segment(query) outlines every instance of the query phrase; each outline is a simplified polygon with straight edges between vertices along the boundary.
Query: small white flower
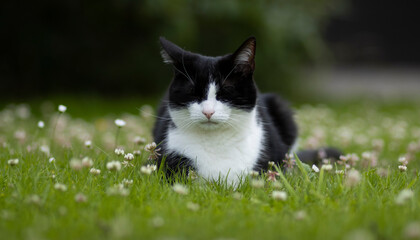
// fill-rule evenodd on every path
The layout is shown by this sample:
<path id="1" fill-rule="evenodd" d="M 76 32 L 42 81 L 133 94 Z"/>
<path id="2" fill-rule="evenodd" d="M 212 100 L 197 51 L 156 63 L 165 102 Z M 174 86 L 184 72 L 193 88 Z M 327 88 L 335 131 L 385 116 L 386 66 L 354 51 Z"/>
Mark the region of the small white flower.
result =
<path id="1" fill-rule="evenodd" d="M 262 188 L 264 187 L 264 183 L 265 183 L 263 180 L 259 179 L 257 180 L 252 180 L 251 182 L 251 186 L 255 188 Z"/>
<path id="2" fill-rule="evenodd" d="M 91 168 L 89 172 L 93 175 L 99 175 L 101 172 L 101 170 L 93 168 Z"/>
<path id="3" fill-rule="evenodd" d="M 312 170 L 315 172 L 319 172 L 320 171 L 318 167 L 316 165 L 312 165 Z"/>
<path id="4" fill-rule="evenodd" d="M 54 157 L 50 157 L 48 161 L 50 162 L 48 163 L 52 163 L 55 162 L 55 158 Z"/>
<path id="5" fill-rule="evenodd" d="M 192 211 L 198 211 L 200 207 L 200 205 L 192 202 L 188 202 L 187 204 L 187 208 Z"/>
<path id="6" fill-rule="evenodd" d="M 343 170 L 336 170 L 335 173 L 339 175 L 341 175 L 345 173 L 345 171 Z"/>
<path id="7" fill-rule="evenodd" d="M 61 114 L 62 113 L 66 112 L 67 108 L 65 105 L 60 105 L 58 106 L 58 110 Z"/>
<path id="8" fill-rule="evenodd" d="M 408 161 L 406 157 L 404 156 L 400 157 L 399 156 L 398 162 L 405 166 L 408 164 Z"/>
<path id="9" fill-rule="evenodd" d="M 149 175 L 154 171 L 156 171 L 157 167 L 158 166 L 151 164 L 153 165 L 149 165 L 149 164 L 145 166 L 142 166 L 140 170 L 140 171 L 145 174 Z"/>
<path id="10" fill-rule="evenodd" d="M 345 184 L 350 187 L 356 186 L 361 180 L 361 176 L 359 172 L 357 170 L 353 169 L 349 171 L 346 177 Z"/>
<path id="11" fill-rule="evenodd" d="M 154 142 L 147 144 L 144 149 L 145 150 L 149 152 L 155 151 L 153 150 L 156 149 L 157 145 L 155 142 Z"/>
<path id="12" fill-rule="evenodd" d="M 398 167 L 401 172 L 403 172 L 407 171 L 407 166 L 403 165 L 399 165 Z"/>
<path id="13" fill-rule="evenodd" d="M 109 195 L 113 195 L 128 196 L 130 192 L 128 189 L 124 188 L 124 185 L 122 184 L 117 184 L 107 189 L 107 194 Z"/>
<path id="14" fill-rule="evenodd" d="M 124 155 L 124 150 L 121 148 L 116 148 L 114 151 L 116 155 Z"/>
<path id="15" fill-rule="evenodd" d="M 172 188 L 173 188 L 173 191 L 181 195 L 186 195 L 188 194 L 188 190 L 185 186 L 178 183 L 176 184 L 174 184 Z"/>
<path id="16" fill-rule="evenodd" d="M 113 171 L 119 171 L 121 168 L 121 163 L 118 161 L 111 161 L 107 163 L 106 166 L 107 169 Z"/>
<path id="17" fill-rule="evenodd" d="M 56 190 L 64 192 L 67 191 L 67 186 L 63 184 L 59 183 L 57 183 L 54 185 L 54 189 L 56 189 Z"/>
<path id="18" fill-rule="evenodd" d="M 131 153 L 127 153 L 126 155 L 125 153 L 124 159 L 127 159 L 125 160 L 130 161 L 134 159 L 134 155 Z"/>
<path id="19" fill-rule="evenodd" d="M 249 176 L 254 177 L 258 177 L 259 176 L 259 172 L 255 171 L 256 170 L 252 170 L 249 172 Z"/>
<path id="20" fill-rule="evenodd" d="M 37 195 L 30 195 L 26 200 L 26 202 L 31 204 L 40 205 L 42 203 L 41 198 Z"/>
<path id="21" fill-rule="evenodd" d="M 273 167 L 275 163 L 273 161 L 269 161 L 268 164 L 269 167 Z"/>
<path id="22" fill-rule="evenodd" d="M 19 159 L 10 159 L 9 161 L 8 159 L 8 163 L 10 166 L 14 166 L 18 164 L 19 163 Z"/>
<path id="23" fill-rule="evenodd" d="M 125 126 L 126 124 L 126 122 L 124 120 L 120 119 L 116 119 L 114 122 L 116 126 L 120 128 Z"/>
<path id="24" fill-rule="evenodd" d="M 234 192 L 232 195 L 232 197 L 236 200 L 240 200 L 244 197 L 243 196 L 242 194 L 238 192 Z"/>
<path id="25" fill-rule="evenodd" d="M 137 156 L 141 155 L 141 151 L 139 150 L 134 150 L 133 153 L 136 157 Z"/>
<path id="26" fill-rule="evenodd" d="M 152 170 L 145 166 L 142 166 L 140 169 L 141 173 L 149 175 L 152 173 Z"/>
<path id="27" fill-rule="evenodd" d="M 41 147 L 39 148 L 41 152 L 47 155 L 51 154 L 50 153 L 50 149 L 49 146 L 45 145 L 41 145 L 43 146 L 39 146 Z"/>
<path id="28" fill-rule="evenodd" d="M 333 168 L 334 167 L 330 164 L 325 164 L 327 165 L 322 165 L 324 166 L 320 167 L 326 171 L 331 171 Z"/>
<path id="29" fill-rule="evenodd" d="M 414 196 L 414 192 L 412 190 L 408 189 L 404 189 L 398 194 L 395 200 L 396 204 L 401 205 L 405 203 L 409 200 L 413 198 Z"/>
<path id="30" fill-rule="evenodd" d="M 92 141 L 90 140 L 86 140 L 84 143 L 85 147 L 87 148 L 91 148 L 92 146 Z"/>
<path id="31" fill-rule="evenodd" d="M 86 168 L 89 168 L 93 166 L 93 161 L 92 159 L 88 157 L 84 157 L 82 160 L 82 166 Z"/>
<path id="32" fill-rule="evenodd" d="M 81 193 L 79 193 L 75 195 L 75 201 L 81 203 L 85 202 L 87 201 L 87 197 L 83 194 Z"/>
<path id="33" fill-rule="evenodd" d="M 82 169 L 83 166 L 82 161 L 81 161 L 78 159 L 74 158 L 70 160 L 70 167 L 74 170 L 78 171 Z"/>
<path id="34" fill-rule="evenodd" d="M 127 187 L 133 184 L 133 180 L 129 180 L 124 178 L 122 182 L 123 185 Z"/>
<path id="35" fill-rule="evenodd" d="M 274 200 L 278 200 L 285 201 L 287 200 L 287 193 L 283 191 L 273 191 L 272 193 L 272 197 Z"/>
<path id="36" fill-rule="evenodd" d="M 45 127 L 45 123 L 43 121 L 39 121 L 37 124 L 38 128 L 42 129 L 43 128 Z"/>

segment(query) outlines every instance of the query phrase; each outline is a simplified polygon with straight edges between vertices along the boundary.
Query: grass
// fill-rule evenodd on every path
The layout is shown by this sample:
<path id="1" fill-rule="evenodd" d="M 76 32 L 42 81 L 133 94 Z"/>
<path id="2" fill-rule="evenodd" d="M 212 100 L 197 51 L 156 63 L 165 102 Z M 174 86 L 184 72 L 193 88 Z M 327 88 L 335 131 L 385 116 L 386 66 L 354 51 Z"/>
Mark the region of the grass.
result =
<path id="1" fill-rule="evenodd" d="M 314 172 L 311 167 L 299 163 L 279 176 L 276 182 L 269 181 L 266 177 L 247 177 L 242 185 L 236 189 L 225 184 L 190 178 L 179 183 L 188 190 L 188 194 L 179 194 L 163 177 L 162 172 L 156 171 L 149 175 L 141 171 L 142 165 L 153 164 L 143 146 L 152 141 L 150 132 L 153 122 L 149 107 L 142 107 L 139 115 L 137 102 L 130 102 L 130 114 L 122 113 L 116 102 L 112 105 L 97 100 L 92 103 L 73 99 L 61 102 L 69 107 L 66 113 L 59 115 L 54 104 L 30 103 L 32 110 L 28 115 L 27 107 L 20 105 L 7 106 L 0 113 L 0 235 L 2 239 L 240 239 L 396 239 L 420 237 L 419 165 L 420 135 L 420 110 L 415 103 L 394 104 L 368 103 L 334 104 L 327 107 L 323 105 L 302 105 L 296 106 L 300 132 L 300 146 L 305 149 L 328 145 L 338 146 L 347 153 L 355 153 L 361 158 L 350 167 L 360 174 L 360 179 L 351 179 L 350 168 L 344 174 L 335 172 L 346 168 L 335 163 L 332 170 L 320 167 L 320 172 Z M 114 154 L 116 127 L 113 122 L 116 118 L 122 118 L 128 123 L 119 132 L 118 145 L 124 148 L 126 153 L 141 150 L 141 154 L 132 161 L 133 166 L 124 167 L 119 171 L 111 171 L 106 168 L 106 163 L 113 160 L 123 162 L 125 157 Z M 98 176 L 89 172 L 90 167 L 76 170 L 70 166 L 70 160 L 92 158 L 94 168 L 102 170 Z M 400 171 L 398 158 L 405 155 L 409 161 L 406 171 Z M 271 196 L 274 191 L 284 191 L 287 195 L 286 200 L 277 200 Z M 146 138 L 146 143 L 136 144 L 132 141 L 136 135 Z M 55 189 L 56 183 L 64 184 L 67 190 L 63 191 Z M 19 163 L 13 167 L 7 163 L 11 159 L 19 159 Z M 45 121 L 46 126 L 42 129 L 36 128 L 39 120 Z M 92 140 L 92 148 L 84 147 L 84 140 Z M 133 180 L 133 184 L 123 185 L 124 180 Z M 56 161 L 49 163 L 49 157 L 54 157 Z M 404 199 L 405 188 L 410 190 Z"/>

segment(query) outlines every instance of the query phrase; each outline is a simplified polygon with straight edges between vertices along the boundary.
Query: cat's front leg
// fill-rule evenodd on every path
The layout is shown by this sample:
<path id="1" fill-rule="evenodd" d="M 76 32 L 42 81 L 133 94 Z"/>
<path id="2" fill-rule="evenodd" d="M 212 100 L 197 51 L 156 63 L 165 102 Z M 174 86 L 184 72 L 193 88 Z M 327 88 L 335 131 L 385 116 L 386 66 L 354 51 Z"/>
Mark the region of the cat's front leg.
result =
<path id="1" fill-rule="evenodd" d="M 163 155 L 158 161 L 158 167 L 160 170 L 162 165 L 162 169 L 166 172 L 166 177 L 167 175 L 168 179 L 173 179 L 174 174 L 180 174 L 181 172 L 181 176 L 188 176 L 190 170 L 194 170 L 194 168 L 192 164 L 192 161 L 188 158 L 179 154 L 173 153 L 169 153 L 171 154 Z"/>

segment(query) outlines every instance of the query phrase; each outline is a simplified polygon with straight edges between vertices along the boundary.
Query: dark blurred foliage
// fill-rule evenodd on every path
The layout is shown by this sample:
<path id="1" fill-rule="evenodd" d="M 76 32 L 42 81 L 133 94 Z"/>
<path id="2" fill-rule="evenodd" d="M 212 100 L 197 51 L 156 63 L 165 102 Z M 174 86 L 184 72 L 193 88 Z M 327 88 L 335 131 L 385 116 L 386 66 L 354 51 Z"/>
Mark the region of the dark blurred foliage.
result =
<path id="1" fill-rule="evenodd" d="M 325 31 L 325 36 L 331 50 L 337 62 L 341 64 L 351 65 L 355 64 L 380 65 L 420 65 L 420 33 L 419 29 L 420 17 L 418 3 L 415 1 L 371 0 L 352 0 L 347 2 L 348 6 L 341 14 L 331 17 Z"/>
<path id="2" fill-rule="evenodd" d="M 172 71 L 160 61 L 158 37 L 163 36 L 188 50 L 199 52 L 206 55 L 220 55 L 235 51 L 246 37 L 252 35 L 257 36 L 256 79 L 261 89 L 293 94 L 291 87 L 296 73 L 302 64 L 317 63 L 326 51 L 320 32 L 321 26 L 330 14 L 340 10 L 341 1 L 333 0 L 255 0 L 251 1 L 231 0 L 196 1 L 166 0 L 146 0 L 140 1 L 122 0 L 80 1 L 75 0 L 45 1 L 2 1 L 0 10 L 1 44 L 2 48 L 0 61 L 1 97 L 32 97 L 66 93 L 76 94 L 127 95 L 152 95 L 161 94 L 169 83 Z"/>

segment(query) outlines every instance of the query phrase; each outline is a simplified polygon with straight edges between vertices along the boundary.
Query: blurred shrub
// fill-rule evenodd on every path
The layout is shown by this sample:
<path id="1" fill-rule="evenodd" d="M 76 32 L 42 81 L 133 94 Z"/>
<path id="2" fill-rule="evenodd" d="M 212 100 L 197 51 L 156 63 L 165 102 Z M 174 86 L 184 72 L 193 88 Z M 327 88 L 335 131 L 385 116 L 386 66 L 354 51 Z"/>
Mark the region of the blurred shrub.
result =
<path id="1" fill-rule="evenodd" d="M 94 92 L 104 94 L 161 94 L 168 84 L 172 72 L 160 62 L 158 37 L 163 36 L 189 50 L 199 52 L 206 55 L 219 55 L 234 51 L 246 37 L 253 35 L 257 37 L 257 57 L 256 80 L 262 89 L 278 90 L 284 93 L 292 93 L 290 87 L 296 73 L 303 64 L 318 62 L 326 51 L 319 33 L 323 23 L 338 7 L 341 1 L 325 0 L 283 0 L 279 1 L 259 0 L 246 1 L 236 0 L 191 1 L 175 0 L 146 0 L 140 1 L 126 0 L 84 1 L 67 0 L 51 2 L 3 3 L 0 21 L 7 37 L 1 38 L 2 45 L 7 47 L 2 55 L 0 65 L 0 76 L 6 83 L 7 94 L 40 94 L 62 92 Z"/>

